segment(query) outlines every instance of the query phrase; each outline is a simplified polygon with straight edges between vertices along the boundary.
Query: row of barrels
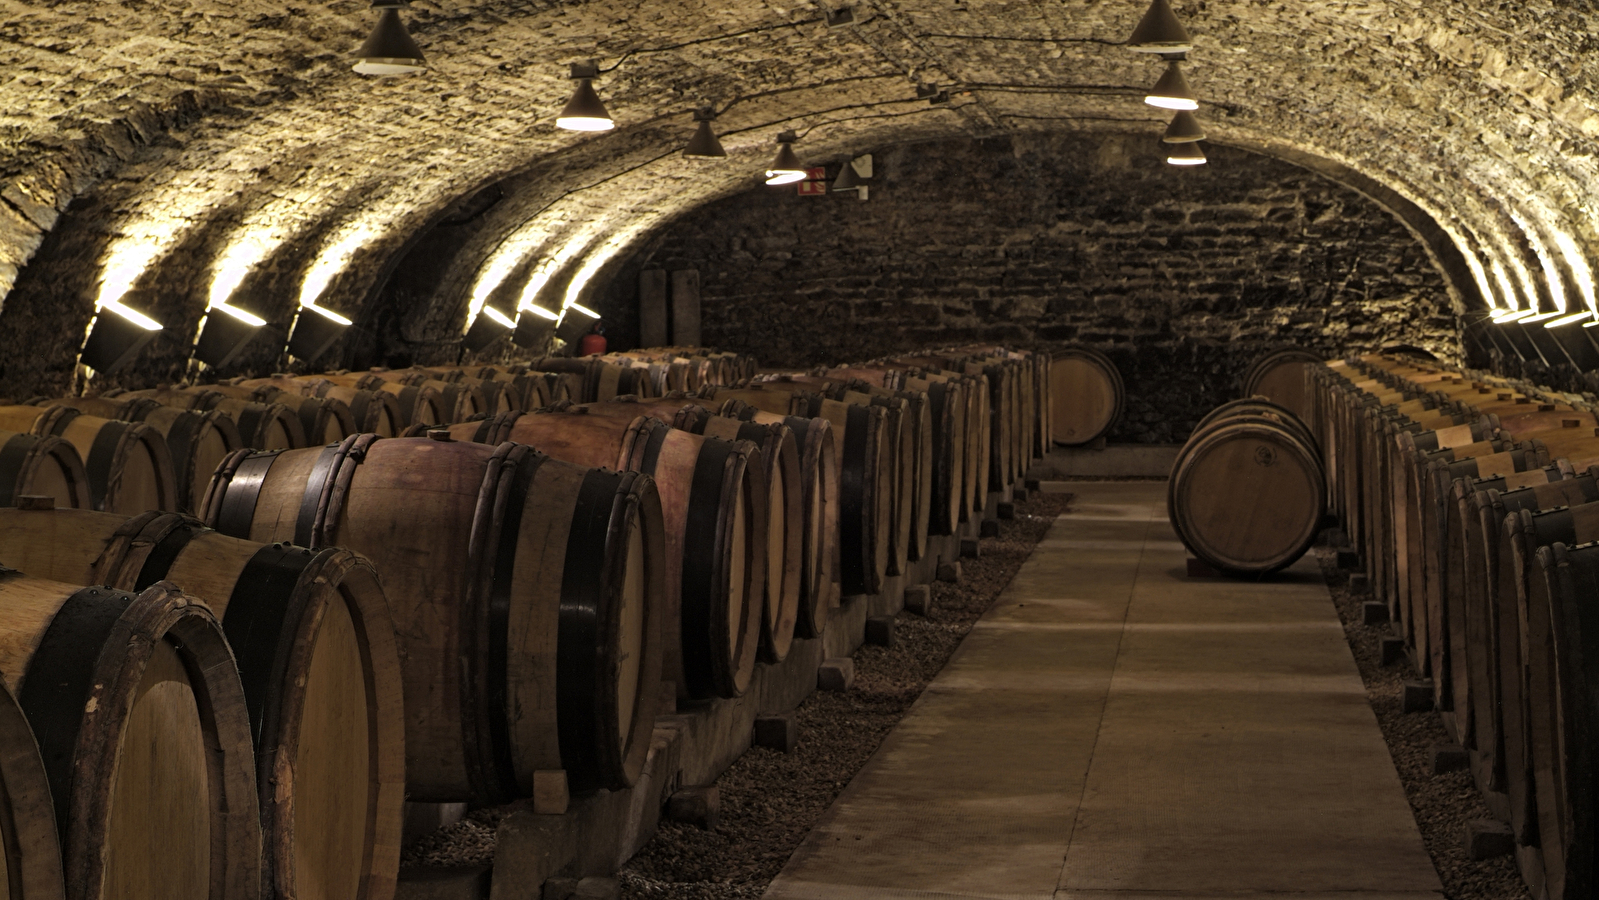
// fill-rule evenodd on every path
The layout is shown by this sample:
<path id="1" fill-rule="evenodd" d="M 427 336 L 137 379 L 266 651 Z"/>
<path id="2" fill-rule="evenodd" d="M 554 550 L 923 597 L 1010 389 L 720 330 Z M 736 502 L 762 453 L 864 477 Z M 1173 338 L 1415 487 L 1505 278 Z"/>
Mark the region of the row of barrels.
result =
<path id="1" fill-rule="evenodd" d="M 1489 376 L 1379 355 L 1306 368 L 1305 393 L 1329 471 L 1327 500 L 1361 555 L 1374 595 L 1388 604 L 1392 621 L 1422 674 L 1432 682 L 1434 701 L 1448 730 L 1470 754 L 1474 777 L 1489 806 L 1514 830 L 1519 868 L 1533 895 L 1557 899 L 1593 896 L 1599 873 L 1593 850 L 1599 835 L 1592 785 L 1599 770 L 1591 736 L 1599 725 L 1599 679 L 1588 660 L 1599 652 L 1599 625 L 1593 602 L 1599 569 L 1599 415 L 1582 400 Z"/>
<path id="2" fill-rule="evenodd" d="M 755 659 L 780 660 L 795 634 L 817 635 L 844 585 L 838 562 L 846 497 L 853 497 L 862 544 L 915 554 L 914 523 L 903 538 L 882 526 L 904 509 L 931 511 L 933 471 L 960 472 L 947 493 L 968 496 L 967 469 L 945 422 L 929 416 L 907 429 L 917 405 L 902 397 L 858 404 L 772 386 L 748 391 L 763 405 L 779 398 L 816 416 L 772 414 L 737 397 L 614 400 L 506 410 L 407 440 L 357 433 L 316 448 L 239 449 L 225 456 L 199 498 L 198 517 L 155 512 L 132 516 L 85 510 L 5 511 L 25 518 L 0 541 L 0 561 L 29 574 L 0 584 L 0 606 L 48 607 L 33 594 L 56 597 L 50 617 L 14 622 L 17 646 L 55 647 L 52 630 L 88 617 L 67 601 L 102 594 L 100 619 L 143 603 L 182 608 L 211 630 L 146 627 L 138 639 L 163 661 L 155 675 L 133 666 L 130 716 L 153 723 L 133 743 L 84 746 L 58 723 L 34 726 L 46 770 L 151 773 L 114 784 L 110 801 L 80 809 L 77 793 L 111 790 L 92 780 L 52 783 L 71 896 L 105 896 L 103 889 L 70 887 L 77 871 L 116 882 L 115 896 L 284 896 L 381 898 L 392 894 L 400 798 L 491 803 L 529 794 L 536 772 L 561 769 L 575 791 L 627 786 L 638 773 L 665 682 L 690 700 L 739 695 L 748 686 Z M 990 449 L 989 428 L 1036 415 L 1026 404 L 994 416 L 962 417 L 959 435 Z M 986 386 L 986 380 L 916 368 L 930 383 Z M 876 553 L 859 557 L 852 586 L 868 582 Z M 150 844 L 174 839 L 170 820 L 183 836 L 186 856 Z M 84 852 L 110 861 L 105 873 L 74 864 Z M 26 712 L 35 680 L 9 684 Z M 75 631 L 66 641 L 82 654 L 97 646 Z M 1004 359 L 1006 370 L 1037 370 L 1036 360 Z M 24 657 L 3 671 L 35 672 Z M 98 672 L 71 683 L 111 684 Z M 56 696 L 51 709 L 84 710 Z M 1026 430 L 1009 427 L 1005 447 Z"/>
<path id="3" fill-rule="evenodd" d="M 1261 576 L 1281 570 L 1302 557 L 1320 533 L 1325 515 L 1325 477 L 1319 447 L 1308 426 L 1287 408 L 1259 395 L 1223 404 L 1203 418 L 1177 456 L 1168 483 L 1168 515 L 1175 531 L 1190 553 L 1216 571 L 1243 576 Z"/>

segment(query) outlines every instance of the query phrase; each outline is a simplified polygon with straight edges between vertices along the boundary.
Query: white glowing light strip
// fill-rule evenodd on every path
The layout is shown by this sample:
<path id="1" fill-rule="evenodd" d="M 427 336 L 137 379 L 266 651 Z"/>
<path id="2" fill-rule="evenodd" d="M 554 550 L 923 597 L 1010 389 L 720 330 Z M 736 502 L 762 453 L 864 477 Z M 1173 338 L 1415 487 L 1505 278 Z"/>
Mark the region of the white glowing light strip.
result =
<path id="1" fill-rule="evenodd" d="M 520 311 L 529 312 L 546 319 L 559 322 L 560 314 L 539 306 L 533 305 L 522 306 Z"/>
<path id="2" fill-rule="evenodd" d="M 1522 320 L 1522 324 L 1529 324 L 1546 320 L 1563 314 L 1565 310 L 1557 310 L 1548 312 L 1540 313 L 1527 317 Z"/>
<path id="3" fill-rule="evenodd" d="M 1505 307 L 1501 307 L 1498 299 L 1489 297 L 1489 306 L 1496 310 L 1507 307 L 1512 308 L 1517 307 L 1515 288 L 1502 262 L 1496 258 L 1491 262 L 1491 269 L 1495 280 L 1498 284 Z"/>
<path id="4" fill-rule="evenodd" d="M 122 304 L 119 300 L 111 300 L 101 305 L 100 310 L 109 310 L 143 328 L 150 331 L 160 331 L 164 327 L 150 317 Z"/>
<path id="5" fill-rule="evenodd" d="M 302 304 L 301 309 L 303 311 L 308 310 L 316 313 L 330 320 L 345 326 L 353 324 L 349 318 L 327 309 L 313 304 Z"/>
<path id="6" fill-rule="evenodd" d="M 1596 298 L 1593 272 L 1587 260 L 1571 235 L 1559 228 L 1551 228 L 1554 239 L 1569 267 L 1590 311 L 1599 309 L 1599 302 Z"/>
<path id="7" fill-rule="evenodd" d="M 355 254 L 378 235 L 378 229 L 370 223 L 360 221 L 350 226 L 338 237 L 324 246 L 307 271 L 302 282 L 299 299 L 302 306 L 314 306 L 336 275 L 346 268 Z"/>
<path id="8" fill-rule="evenodd" d="M 1596 320 L 1584 323 L 1583 328 L 1589 328 L 1599 326 L 1599 319 L 1594 319 Z"/>
<path id="9" fill-rule="evenodd" d="M 267 324 L 264 319 L 256 315 L 229 305 L 225 303 L 219 303 L 210 307 L 208 311 L 221 311 L 242 322 L 257 327 Z"/>
<path id="10" fill-rule="evenodd" d="M 213 266 L 213 274 L 209 296 L 208 309 L 223 305 L 229 300 L 247 275 L 282 244 L 282 237 L 275 240 L 269 235 L 253 230 L 242 234 L 228 245 Z"/>
<path id="11" fill-rule="evenodd" d="M 1545 323 L 1544 328 L 1553 328 L 1567 325 L 1586 318 L 1590 320 L 1593 316 L 1592 311 L 1585 311 L 1564 316 Z"/>
<path id="12" fill-rule="evenodd" d="M 1535 314 L 1535 310 L 1519 310 L 1495 319 L 1496 322 L 1502 324 L 1514 322 Z"/>
<path id="13" fill-rule="evenodd" d="M 1471 271 L 1481 293 L 1491 308 L 1498 308 L 1499 304 L 1480 260 L 1475 252 L 1467 246 L 1465 242 L 1457 238 L 1455 242 Z"/>
<path id="14" fill-rule="evenodd" d="M 1546 283 L 1557 310 L 1564 312 L 1566 308 L 1566 296 L 1562 277 L 1553 257 L 1535 226 L 1516 210 L 1510 209 L 1510 215 L 1523 232 L 1538 258 L 1544 271 Z"/>
<path id="15" fill-rule="evenodd" d="M 506 328 L 514 328 L 514 322 L 498 310 L 490 306 L 484 306 L 481 313 L 486 316 L 498 324 Z"/>
<path id="16" fill-rule="evenodd" d="M 591 318 L 599 319 L 601 315 L 592 310 L 573 302 L 572 302 L 569 297 L 563 308 L 573 310 Z"/>

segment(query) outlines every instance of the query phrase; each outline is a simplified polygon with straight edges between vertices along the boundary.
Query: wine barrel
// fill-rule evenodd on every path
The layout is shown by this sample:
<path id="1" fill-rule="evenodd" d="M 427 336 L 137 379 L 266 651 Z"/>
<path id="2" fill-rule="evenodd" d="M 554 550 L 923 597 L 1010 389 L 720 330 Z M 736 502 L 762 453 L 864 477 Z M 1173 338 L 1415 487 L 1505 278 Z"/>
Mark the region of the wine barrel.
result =
<path id="1" fill-rule="evenodd" d="M 1539 586 L 1531 592 L 1546 603 L 1529 602 L 1526 724 L 1536 800 L 1538 844 L 1543 871 L 1543 892 L 1551 900 L 1594 897 L 1599 891 L 1599 868 L 1594 857 L 1599 844 L 1599 827 L 1593 800 L 1599 782 L 1594 744 L 1599 728 L 1599 675 L 1593 660 L 1599 655 L 1599 608 L 1592 600 L 1599 592 L 1599 546 L 1590 543 L 1575 547 L 1559 542 L 1537 549 L 1537 565 L 1529 581 Z"/>
<path id="2" fill-rule="evenodd" d="M 406 426 L 398 398 L 392 394 L 357 389 L 316 376 L 299 377 L 276 376 L 268 379 L 257 379 L 241 382 L 244 386 L 256 388 L 274 387 L 286 394 L 340 401 L 349 412 L 349 428 L 345 435 L 357 433 L 375 433 L 385 437 L 398 436 Z M 284 400 L 285 405 L 295 405 Z"/>
<path id="3" fill-rule="evenodd" d="M 177 510 L 194 511 L 215 468 L 227 454 L 243 446 L 236 427 L 230 418 L 218 412 L 192 412 L 162 405 L 147 399 L 130 399 L 124 402 L 95 398 L 70 397 L 44 404 L 48 406 L 66 406 L 90 415 L 146 424 L 154 428 L 166 439 L 174 470 Z M 60 500 L 62 506 L 76 506 L 70 502 Z"/>
<path id="4" fill-rule="evenodd" d="M 0 428 L 37 435 L 62 437 L 78 451 L 88 478 L 91 508 L 128 514 L 151 510 L 171 510 L 177 505 L 177 487 L 167 443 L 155 430 L 145 424 L 105 419 L 84 414 L 65 406 L 45 408 L 18 406 L 0 408 Z"/>
<path id="5" fill-rule="evenodd" d="M 1273 418 L 1297 436 L 1321 458 L 1319 443 L 1309 428 L 1295 412 L 1264 397 L 1253 396 L 1223 403 L 1201 418 L 1193 430 L 1197 434 L 1216 421 L 1241 415 L 1262 416 Z"/>
<path id="6" fill-rule="evenodd" d="M 1107 433 L 1121 417 L 1125 400 L 1125 390 L 1121 377 L 1114 364 L 1101 353 L 1085 348 L 1071 348 L 1053 356 L 1050 372 L 1052 435 L 1056 444 L 1071 446 L 1086 444 Z"/>
<path id="7" fill-rule="evenodd" d="M 580 358 L 547 357 L 532 361 L 531 368 L 547 372 L 573 374 L 581 377 L 581 397 L 573 397 L 574 401 L 591 402 L 612 400 L 621 395 L 633 395 L 647 398 L 655 394 L 647 370 L 614 364 L 595 357 Z"/>
<path id="8" fill-rule="evenodd" d="M 897 460 L 891 455 L 887 411 L 881 407 L 829 400 L 815 393 L 803 392 L 794 395 L 793 412 L 806 417 L 827 419 L 842 438 L 839 450 L 840 516 L 839 546 L 841 553 L 840 587 L 844 595 L 880 593 L 889 568 L 891 543 L 888 535 L 893 526 L 893 487 L 897 478 Z"/>
<path id="9" fill-rule="evenodd" d="M 208 609 L 162 581 L 137 594 L 103 588 L 86 588 L 9 572 L 0 575 L 0 632 L 0 671 L 34 731 L 47 774 L 61 846 L 68 898 L 249 900 L 260 896 L 262 839 L 256 797 L 250 719 L 235 663 L 220 625 Z"/>
<path id="10" fill-rule="evenodd" d="M 93 503 L 89 481 L 84 465 L 74 447 L 62 438 L 0 431 L 0 507 L 15 506 L 23 496 L 49 496 L 59 505 L 75 508 L 89 508 Z"/>
<path id="11" fill-rule="evenodd" d="M 436 388 L 427 385 L 417 386 L 386 379 L 382 373 L 369 372 L 365 373 L 337 373 L 321 376 L 335 384 L 359 390 L 383 393 L 393 397 L 398 407 L 403 426 L 408 427 L 419 423 L 430 424 L 440 424 L 448 421 L 448 409 Z"/>
<path id="12" fill-rule="evenodd" d="M 384 374 L 384 378 L 411 386 L 434 389 L 438 395 L 438 406 L 446 423 L 462 422 L 493 412 L 477 381 L 444 380 L 430 370 L 394 370 Z"/>
<path id="13" fill-rule="evenodd" d="M 1214 423 L 1187 443 L 1175 462 L 1168 495 L 1168 513 L 1178 536 L 1195 556 L 1221 572 L 1260 576 L 1286 567 L 1301 557 L 1314 541 L 1325 513 L 1323 473 L 1317 456 L 1293 432 L 1268 419 L 1246 416 Z"/>
<path id="14" fill-rule="evenodd" d="M 147 398 L 168 406 L 191 411 L 218 411 L 234 421 L 246 446 L 266 450 L 299 448 L 307 445 L 305 431 L 295 413 L 287 407 L 274 403 L 266 404 L 230 397 L 221 392 L 204 388 L 169 388 L 116 394 L 116 399 Z"/>
<path id="15" fill-rule="evenodd" d="M 48 777 L 37 741 L 22 709 L 9 689 L 0 681 L 0 785 L 7 802 L 0 809 L 0 871 L 6 874 L 6 900 L 65 900 L 60 843 Z"/>
<path id="16" fill-rule="evenodd" d="M 299 420 L 305 433 L 306 447 L 338 442 L 350 434 L 358 433 L 353 413 L 347 404 L 338 398 L 326 396 L 318 397 L 272 385 L 255 388 L 257 402 L 282 405 L 292 411 Z"/>
<path id="17" fill-rule="evenodd" d="M 1257 361 L 1247 372 L 1243 380 L 1245 396 L 1261 395 L 1303 418 L 1309 412 L 1305 395 L 1305 367 L 1322 363 L 1323 358 L 1312 352 L 1295 348 L 1274 351 Z"/>
<path id="18" fill-rule="evenodd" d="M 202 516 L 208 524 L 227 535 L 257 541 L 291 540 L 306 547 L 344 546 L 363 555 L 382 571 L 404 661 L 406 777 L 411 800 L 499 803 L 532 794 L 535 772 L 564 769 L 573 790 L 624 789 L 639 777 L 659 703 L 661 530 L 658 493 L 649 478 L 564 463 L 522 446 L 357 435 L 332 447 L 279 453 L 239 452 L 218 469 Z"/>
<path id="19" fill-rule="evenodd" d="M 719 408 L 719 415 L 770 426 L 780 424 L 787 427 L 795 437 L 800 463 L 800 478 L 802 485 L 802 563 L 797 635 L 806 638 L 821 637 L 826 628 L 828 612 L 838 601 L 836 580 L 839 552 L 837 541 L 839 498 L 838 494 L 836 448 L 832 425 L 828 420 L 765 413 L 736 400 L 727 400 Z"/>
<path id="20" fill-rule="evenodd" d="M 949 381 L 934 381 L 906 375 L 901 381 L 905 390 L 926 392 L 929 402 L 929 417 L 933 425 L 933 451 L 931 457 L 931 486 L 929 530 L 932 535 L 953 535 L 958 528 L 961 518 L 965 464 L 965 400 L 960 383 Z"/>
<path id="21" fill-rule="evenodd" d="M 764 590 L 766 493 L 755 445 L 688 434 L 651 417 L 607 415 L 603 406 L 579 406 L 568 412 L 512 413 L 475 423 L 457 424 L 448 431 L 454 439 L 487 442 L 510 440 L 531 445 L 557 458 L 585 465 L 611 466 L 652 476 L 659 490 L 665 528 L 661 635 L 665 649 L 664 676 L 685 700 L 741 696 L 749 686 L 758 652 Z"/>
<path id="22" fill-rule="evenodd" d="M 150 512 L 131 517 L 67 509 L 50 512 L 0 509 L 0 544 L 7 562 L 44 577 L 138 592 L 161 580 L 181 584 L 188 596 L 204 599 L 220 620 L 236 658 L 252 723 L 267 872 L 277 897 L 386 899 L 394 894 L 405 786 L 404 723 L 400 665 L 393 623 L 377 572 L 368 561 L 344 549 L 309 550 L 284 544 L 266 545 L 227 537 L 186 516 Z"/>

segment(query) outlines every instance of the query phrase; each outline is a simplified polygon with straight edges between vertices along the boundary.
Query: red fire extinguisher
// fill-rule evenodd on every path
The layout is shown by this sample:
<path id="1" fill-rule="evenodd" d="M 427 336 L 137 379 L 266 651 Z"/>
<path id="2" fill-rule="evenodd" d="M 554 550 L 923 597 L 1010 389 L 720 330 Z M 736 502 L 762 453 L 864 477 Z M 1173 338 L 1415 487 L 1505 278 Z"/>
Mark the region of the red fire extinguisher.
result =
<path id="1" fill-rule="evenodd" d="M 579 356 L 601 355 L 605 353 L 607 348 L 607 342 L 600 324 L 596 322 L 591 333 L 585 335 L 581 338 Z"/>

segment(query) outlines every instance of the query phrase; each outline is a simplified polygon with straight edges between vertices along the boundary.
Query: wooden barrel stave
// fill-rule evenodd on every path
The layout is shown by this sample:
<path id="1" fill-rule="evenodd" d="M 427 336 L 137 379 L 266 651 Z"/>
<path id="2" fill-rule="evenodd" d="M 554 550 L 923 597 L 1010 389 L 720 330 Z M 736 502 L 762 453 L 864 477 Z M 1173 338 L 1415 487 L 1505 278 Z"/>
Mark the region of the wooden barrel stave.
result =
<path id="1" fill-rule="evenodd" d="M 50 435 L 42 436 L 24 433 L 0 432 L 0 507 L 16 505 L 22 496 L 50 496 L 59 505 L 82 509 L 89 508 L 93 503 L 88 475 L 76 449 L 64 439 Z"/>

